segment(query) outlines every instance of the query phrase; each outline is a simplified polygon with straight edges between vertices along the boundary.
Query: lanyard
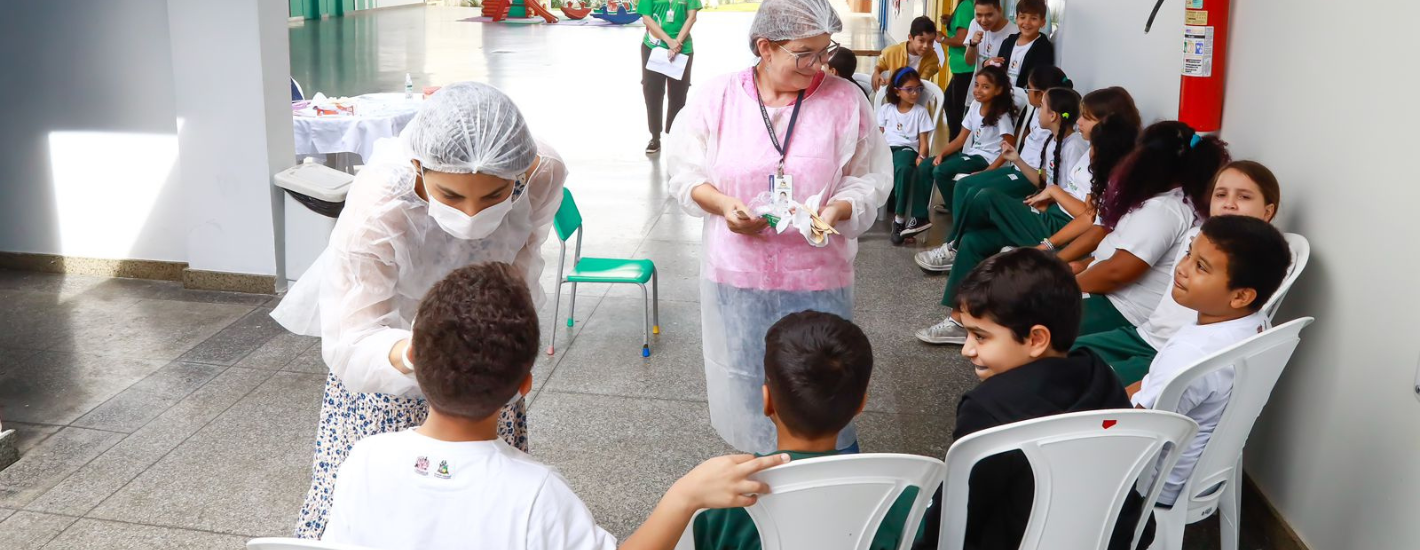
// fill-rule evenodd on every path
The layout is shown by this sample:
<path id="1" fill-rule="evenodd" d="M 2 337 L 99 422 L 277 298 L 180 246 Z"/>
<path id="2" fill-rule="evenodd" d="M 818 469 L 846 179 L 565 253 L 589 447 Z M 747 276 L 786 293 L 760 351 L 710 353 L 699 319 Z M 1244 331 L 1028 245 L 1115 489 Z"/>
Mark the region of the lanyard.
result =
<path id="1" fill-rule="evenodd" d="M 772 144 L 781 156 L 778 165 L 777 174 L 783 177 L 785 160 L 794 130 L 798 113 L 806 92 L 800 90 L 794 105 L 784 141 L 781 147 L 758 87 L 757 74 L 754 74 L 755 89 L 759 107 Z"/>

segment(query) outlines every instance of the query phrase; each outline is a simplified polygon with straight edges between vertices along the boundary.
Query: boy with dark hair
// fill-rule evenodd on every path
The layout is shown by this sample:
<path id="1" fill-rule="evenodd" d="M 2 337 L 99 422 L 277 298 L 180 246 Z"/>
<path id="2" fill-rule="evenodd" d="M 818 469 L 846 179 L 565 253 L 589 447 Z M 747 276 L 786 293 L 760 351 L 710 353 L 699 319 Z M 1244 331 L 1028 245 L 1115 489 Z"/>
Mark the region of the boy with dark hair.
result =
<path id="1" fill-rule="evenodd" d="M 890 76 L 903 67 L 915 68 L 924 81 L 930 81 L 940 69 L 940 64 L 933 47 L 937 32 L 936 26 L 929 17 L 919 16 L 911 22 L 909 30 L 909 39 L 884 49 L 881 53 L 876 64 L 873 76 L 873 86 L 875 90 L 885 84 Z"/>
<path id="2" fill-rule="evenodd" d="M 1017 106 L 1023 105 L 1026 99 L 1025 91 L 1028 87 L 1028 76 L 1040 66 L 1052 66 L 1056 64 L 1053 43 L 1040 32 L 1048 21 L 1048 9 L 1045 0 L 1020 0 L 1016 6 L 1016 25 L 1019 31 L 1006 39 L 993 59 L 989 60 L 986 64 L 997 65 L 1005 69 L 1013 86 Z"/>
<path id="3" fill-rule="evenodd" d="M 871 101 L 870 90 L 854 78 L 857 66 L 857 58 L 850 48 L 845 48 L 841 47 L 836 49 L 833 55 L 829 58 L 825 64 L 825 71 L 833 75 L 848 80 L 861 88 Z"/>
<path id="4" fill-rule="evenodd" d="M 962 396 L 957 409 L 957 423 L 952 437 L 957 440 L 989 428 L 1062 413 L 1131 407 L 1113 370 L 1089 350 L 1069 351 L 1078 333 L 1082 306 L 1081 292 L 1068 265 L 1048 253 L 1031 247 L 1001 253 L 979 264 L 963 281 L 956 300 L 969 336 L 961 353 L 971 361 L 982 384 Z M 1031 514 L 1034 489 L 1032 470 L 1024 455 L 1017 451 L 986 458 L 975 466 L 971 474 L 967 515 L 966 547 L 977 549 L 1018 548 Z M 1142 506 L 1142 496 L 1128 500 L 1116 524 L 1109 549 L 1127 549 Z M 929 511 L 929 518 L 941 516 Z"/>
<path id="5" fill-rule="evenodd" d="M 1209 218 L 1193 241 L 1187 254 L 1176 263 L 1172 296 L 1178 304 L 1198 312 L 1197 324 L 1181 327 L 1158 352 L 1143 380 L 1128 389 L 1133 403 L 1142 408 L 1152 408 L 1165 387 L 1180 373 L 1204 358 L 1262 332 L 1266 328 L 1267 318 L 1260 310 L 1280 287 L 1287 274 L 1292 260 L 1290 249 L 1283 235 L 1268 222 L 1248 216 L 1226 215 Z M 1220 420 L 1231 394 L 1234 370 L 1227 366 L 1195 380 L 1185 391 L 1176 410 L 1198 422 L 1200 429 L 1171 472 L 1159 499 L 1159 505 L 1172 506 Z"/>
<path id="6" fill-rule="evenodd" d="M 786 316 L 771 327 L 766 336 L 764 400 L 764 412 L 776 426 L 779 450 L 795 460 L 837 455 L 837 434 L 863 410 L 873 366 L 872 347 L 864 333 L 851 322 L 830 313 L 806 311 Z M 700 550 L 759 550 L 761 543 L 756 527 L 746 512 L 738 509 L 708 510 L 694 521 L 695 549 Z M 895 550 L 904 535 L 904 528 L 917 488 L 908 488 L 895 502 L 881 524 L 870 547 L 874 550 Z"/>
<path id="7" fill-rule="evenodd" d="M 969 26 L 964 46 L 963 59 L 972 65 L 974 70 L 987 60 L 995 58 L 1006 38 L 1018 32 L 1016 25 L 1005 17 L 1001 0 L 974 0 L 973 5 L 974 19 Z"/>
<path id="8" fill-rule="evenodd" d="M 383 549 L 614 549 L 616 540 L 599 526 L 559 474 L 497 438 L 498 411 L 531 388 L 531 369 L 538 352 L 539 334 L 536 308 L 521 273 L 506 263 L 487 263 L 458 268 L 432 287 L 419 306 L 407 359 L 430 406 L 427 420 L 416 429 L 367 437 L 355 445 L 336 476 L 330 519 L 322 540 Z M 696 509 L 750 505 L 768 487 L 746 479 L 751 473 L 788 461 L 783 455 L 760 459 L 742 455 L 708 460 L 673 485 L 644 525 L 621 548 L 628 549 L 673 547 Z"/>

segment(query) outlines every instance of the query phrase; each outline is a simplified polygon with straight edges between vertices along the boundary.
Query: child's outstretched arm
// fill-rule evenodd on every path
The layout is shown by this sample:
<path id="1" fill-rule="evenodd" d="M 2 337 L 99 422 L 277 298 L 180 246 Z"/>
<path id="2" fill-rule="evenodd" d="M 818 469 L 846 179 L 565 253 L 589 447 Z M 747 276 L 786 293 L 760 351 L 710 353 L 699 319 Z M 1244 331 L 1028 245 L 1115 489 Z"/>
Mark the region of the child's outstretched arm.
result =
<path id="1" fill-rule="evenodd" d="M 1007 160 L 999 154 L 996 159 L 991 163 L 982 171 L 990 171 L 995 170 L 1003 166 Z M 1014 134 L 1007 134 L 1002 136 L 1003 145 L 1008 144 L 1014 148 L 1016 141 Z"/>
<path id="2" fill-rule="evenodd" d="M 778 454 L 759 458 L 748 455 L 732 455 L 713 458 L 702 463 L 677 481 L 666 493 L 643 525 L 620 545 L 620 550 L 672 550 L 689 524 L 694 513 L 700 509 L 745 507 L 755 504 L 758 495 L 767 493 L 769 489 L 764 483 L 748 479 L 749 476 L 762 470 L 789 462 L 788 455 Z"/>

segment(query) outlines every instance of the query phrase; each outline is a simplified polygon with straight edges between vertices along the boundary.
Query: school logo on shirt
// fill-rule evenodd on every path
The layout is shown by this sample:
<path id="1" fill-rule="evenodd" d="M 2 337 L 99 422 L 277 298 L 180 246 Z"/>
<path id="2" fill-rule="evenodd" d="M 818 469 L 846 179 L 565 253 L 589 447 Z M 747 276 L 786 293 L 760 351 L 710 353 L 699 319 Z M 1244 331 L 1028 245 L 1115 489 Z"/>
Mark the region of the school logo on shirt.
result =
<path id="1" fill-rule="evenodd" d="M 1017 69 L 1019 64 L 1019 60 L 1012 60 L 1010 65 L 1010 69 Z"/>
<path id="2" fill-rule="evenodd" d="M 422 476 L 427 476 L 428 474 L 429 462 L 427 457 L 421 456 L 417 458 L 414 466 L 416 473 Z"/>
<path id="3" fill-rule="evenodd" d="M 440 461 L 439 466 L 435 473 L 435 477 L 443 479 L 449 479 L 451 476 L 447 461 Z"/>
<path id="4" fill-rule="evenodd" d="M 903 130 L 903 125 L 899 120 L 896 125 L 896 130 L 900 132 Z"/>

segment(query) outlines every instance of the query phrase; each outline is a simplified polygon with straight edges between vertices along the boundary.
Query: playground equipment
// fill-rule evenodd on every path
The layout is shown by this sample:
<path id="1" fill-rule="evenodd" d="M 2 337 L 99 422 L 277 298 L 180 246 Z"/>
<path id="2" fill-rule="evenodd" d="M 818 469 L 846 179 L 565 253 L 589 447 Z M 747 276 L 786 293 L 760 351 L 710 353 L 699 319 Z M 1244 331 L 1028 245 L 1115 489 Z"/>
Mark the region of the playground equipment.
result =
<path id="1" fill-rule="evenodd" d="M 574 0 L 569 1 L 564 2 L 560 9 L 565 16 L 572 20 L 581 20 L 588 16 L 594 10 L 582 2 Z"/>
<path id="2" fill-rule="evenodd" d="M 640 20 L 641 16 L 636 13 L 636 8 L 632 3 L 625 1 L 609 0 L 604 7 L 589 14 L 593 17 L 617 25 L 625 25 Z"/>
<path id="3" fill-rule="evenodd" d="M 559 19 L 536 0 L 486 0 L 483 5 L 482 15 L 490 18 L 495 22 L 504 22 L 511 17 L 519 19 L 528 19 L 535 15 L 541 17 L 548 23 L 556 23 Z"/>

